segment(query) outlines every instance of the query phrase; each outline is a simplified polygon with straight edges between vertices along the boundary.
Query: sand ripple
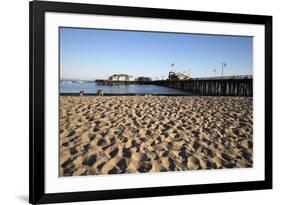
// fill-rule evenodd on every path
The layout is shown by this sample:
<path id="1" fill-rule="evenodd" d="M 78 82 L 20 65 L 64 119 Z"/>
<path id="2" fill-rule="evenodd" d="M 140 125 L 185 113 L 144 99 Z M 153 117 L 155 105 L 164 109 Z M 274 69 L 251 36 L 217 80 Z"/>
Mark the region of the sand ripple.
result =
<path id="1" fill-rule="evenodd" d="M 181 171 L 186 170 L 252 167 L 253 143 L 252 137 L 253 129 L 252 98 L 248 97 L 176 97 L 154 96 L 74 97 L 62 96 L 60 102 L 60 176 L 112 174 L 144 172 Z"/>

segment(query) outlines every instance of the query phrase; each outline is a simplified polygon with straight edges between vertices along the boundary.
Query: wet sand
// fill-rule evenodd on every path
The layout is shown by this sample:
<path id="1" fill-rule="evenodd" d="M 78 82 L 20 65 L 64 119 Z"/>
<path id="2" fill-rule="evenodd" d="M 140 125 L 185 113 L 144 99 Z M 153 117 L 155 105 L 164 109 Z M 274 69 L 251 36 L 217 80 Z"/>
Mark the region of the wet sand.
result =
<path id="1" fill-rule="evenodd" d="M 251 97 L 198 97 L 136 96 L 82 97 L 60 96 L 60 176 L 71 176 L 150 172 L 178 171 L 208 169 L 233 168 L 245 168 L 253 166 L 252 156 L 253 152 L 253 106 Z"/>

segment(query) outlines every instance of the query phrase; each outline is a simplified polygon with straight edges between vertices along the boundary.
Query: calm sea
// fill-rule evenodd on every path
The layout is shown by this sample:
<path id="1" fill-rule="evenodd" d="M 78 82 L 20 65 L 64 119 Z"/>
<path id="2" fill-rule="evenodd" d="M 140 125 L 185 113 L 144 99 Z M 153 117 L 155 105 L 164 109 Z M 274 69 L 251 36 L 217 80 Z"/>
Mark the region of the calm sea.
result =
<path id="1" fill-rule="evenodd" d="M 86 94 L 95 94 L 99 89 L 103 90 L 105 94 L 137 94 L 148 94 L 169 95 L 192 95 L 189 92 L 172 88 L 162 87 L 164 86 L 150 85 L 126 85 L 104 86 L 98 85 L 94 82 L 82 82 L 84 81 L 77 82 L 65 81 L 61 81 L 60 84 L 60 93 L 79 93 L 79 91 L 84 90 Z"/>

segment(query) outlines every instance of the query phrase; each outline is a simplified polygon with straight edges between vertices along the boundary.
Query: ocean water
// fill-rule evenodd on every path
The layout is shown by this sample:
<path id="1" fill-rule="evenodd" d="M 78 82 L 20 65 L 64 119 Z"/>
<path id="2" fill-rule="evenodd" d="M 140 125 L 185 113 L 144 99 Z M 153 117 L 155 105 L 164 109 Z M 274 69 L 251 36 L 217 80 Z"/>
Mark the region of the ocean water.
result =
<path id="1" fill-rule="evenodd" d="M 84 81 L 77 82 L 65 81 L 61 81 L 60 84 L 60 93 L 78 93 L 82 90 L 84 90 L 86 94 L 96 94 L 97 90 L 101 89 L 102 90 L 103 90 L 105 94 L 149 94 L 168 95 L 192 95 L 189 92 L 182 90 L 154 85 L 124 85 L 104 86 L 98 85 L 94 82 L 82 82 Z"/>

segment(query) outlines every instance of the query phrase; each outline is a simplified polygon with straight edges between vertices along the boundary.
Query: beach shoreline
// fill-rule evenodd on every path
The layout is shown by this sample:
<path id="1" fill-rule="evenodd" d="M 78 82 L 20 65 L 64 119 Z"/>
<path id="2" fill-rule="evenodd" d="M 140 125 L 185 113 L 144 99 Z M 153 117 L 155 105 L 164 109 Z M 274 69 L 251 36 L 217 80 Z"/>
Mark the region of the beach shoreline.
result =
<path id="1" fill-rule="evenodd" d="M 253 97 L 235 97 L 181 96 L 148 96 L 60 96 L 60 171 L 59 176 L 74 176 L 131 173 L 177 171 L 230 168 L 244 168 L 253 167 Z"/>

